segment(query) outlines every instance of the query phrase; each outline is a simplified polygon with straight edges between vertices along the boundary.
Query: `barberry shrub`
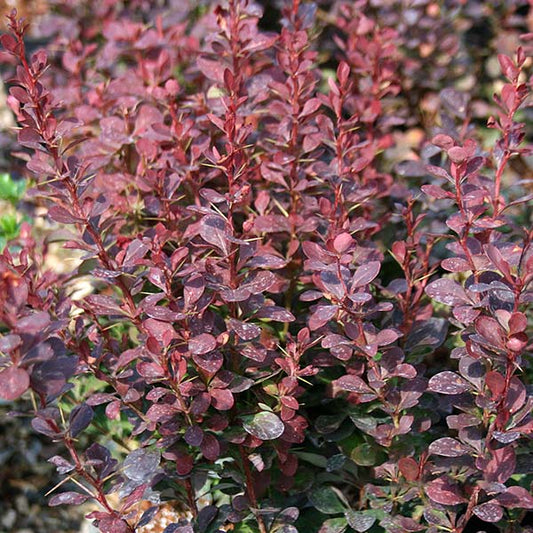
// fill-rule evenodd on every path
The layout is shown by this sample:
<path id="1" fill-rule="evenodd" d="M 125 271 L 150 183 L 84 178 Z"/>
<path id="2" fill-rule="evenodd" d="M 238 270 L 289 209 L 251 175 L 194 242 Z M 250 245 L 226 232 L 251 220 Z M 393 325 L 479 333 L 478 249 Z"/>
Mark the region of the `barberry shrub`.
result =
<path id="1" fill-rule="evenodd" d="M 499 532 L 526 531 L 533 505 L 531 355 L 533 248 L 530 148 L 525 143 L 532 34 L 527 34 L 527 7 L 517 2 L 484 3 L 447 2 L 331 1 L 326 7 L 296 0 L 261 7 L 245 0 L 221 2 L 65 2 L 47 20 L 49 46 L 30 55 L 25 50 L 26 25 L 13 12 L 1 41 L 13 68 L 8 100 L 18 122 L 19 156 L 27 160 L 29 205 L 46 209 L 51 228 L 43 235 L 26 222 L 0 257 L 0 397 L 12 401 L 25 394 L 33 399 L 33 429 L 64 445 L 65 454 L 49 458 L 67 482 L 52 494 L 49 505 L 98 503 L 89 516 L 102 533 L 141 532 L 166 501 L 187 509 L 164 533 L 235 531 L 242 532 L 467 532 L 480 520 Z M 494 22 L 519 48 L 500 55 L 493 34 L 478 48 L 472 41 Z M 52 241 L 73 255 L 62 270 L 46 268 Z"/>

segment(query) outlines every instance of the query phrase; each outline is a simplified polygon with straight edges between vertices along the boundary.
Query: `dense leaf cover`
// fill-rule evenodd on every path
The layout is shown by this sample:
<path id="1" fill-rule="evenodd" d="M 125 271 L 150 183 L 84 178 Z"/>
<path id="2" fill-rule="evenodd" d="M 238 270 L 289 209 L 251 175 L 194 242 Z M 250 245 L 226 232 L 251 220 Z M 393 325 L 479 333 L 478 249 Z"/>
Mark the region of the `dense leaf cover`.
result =
<path id="1" fill-rule="evenodd" d="M 527 34 L 527 2 L 333 1 L 321 6 L 295 0 L 268 5 L 266 14 L 253 2 L 98 2 L 59 1 L 61 14 L 50 14 L 48 49 L 26 54 L 24 25 L 13 12 L 1 41 L 13 69 L 8 101 L 19 123 L 18 139 L 31 181 L 27 199 L 46 211 L 54 229 L 42 239 L 26 221 L 0 257 L 0 396 L 14 401 L 29 390 L 34 399 L 33 429 L 65 445 L 65 454 L 49 459 L 71 481 L 52 495 L 50 506 L 96 500 L 100 507 L 89 515 L 102 533 L 133 533 L 152 521 L 161 501 L 181 501 L 190 512 L 164 532 L 214 532 L 231 528 L 239 532 L 464 532 L 478 519 L 502 532 L 524 531 L 533 502 L 531 357 L 533 246 L 530 150 L 525 141 L 533 34 Z M 46 268 L 47 244 L 58 241 L 82 258 L 64 273 Z M 490 29 L 497 23 L 503 40 L 519 48 L 498 55 Z M 493 59 L 502 76 L 492 80 L 484 66 Z M 76 289 L 80 278 L 90 281 L 90 293 L 80 297 Z"/>

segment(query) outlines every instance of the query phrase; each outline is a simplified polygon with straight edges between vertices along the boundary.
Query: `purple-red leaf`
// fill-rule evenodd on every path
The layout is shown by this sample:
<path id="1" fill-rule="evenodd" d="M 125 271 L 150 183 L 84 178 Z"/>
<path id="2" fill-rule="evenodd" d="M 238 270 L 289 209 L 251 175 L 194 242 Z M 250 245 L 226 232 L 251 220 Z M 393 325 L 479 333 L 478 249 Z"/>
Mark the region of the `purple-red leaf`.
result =
<path id="1" fill-rule="evenodd" d="M 89 497 L 89 496 L 85 494 L 81 494 L 73 491 L 68 491 L 56 495 L 50 498 L 48 505 L 52 507 L 62 505 L 79 505 L 85 502 Z"/>
<path id="2" fill-rule="evenodd" d="M 85 402 L 80 405 L 75 407 L 70 414 L 69 421 L 69 430 L 71 437 L 75 437 L 85 429 L 91 423 L 93 416 L 93 410 Z"/>
<path id="3" fill-rule="evenodd" d="M 352 278 L 351 283 L 351 290 L 367 285 L 376 278 L 379 272 L 382 264 L 378 261 L 371 261 L 363 265 L 358 268 Z"/>
<path id="4" fill-rule="evenodd" d="M 373 393 L 372 389 L 358 376 L 350 374 L 339 378 L 333 382 L 336 387 L 342 390 L 350 392 L 361 393 Z"/>
<path id="5" fill-rule="evenodd" d="M 460 493 L 458 486 L 454 485 L 446 478 L 440 477 L 426 484 L 425 491 L 429 498 L 435 502 L 444 505 L 456 505 L 467 501 Z"/>
<path id="6" fill-rule="evenodd" d="M 211 351 L 206 353 L 193 355 L 193 360 L 201 369 L 210 374 L 215 374 L 222 367 L 223 363 L 223 357 L 221 353 L 217 351 Z"/>
<path id="7" fill-rule="evenodd" d="M 60 223 L 67 224 L 71 224 L 76 223 L 81 221 L 81 219 L 77 217 L 65 208 L 57 205 L 53 205 L 48 211 L 48 214 L 52 220 Z"/>
<path id="8" fill-rule="evenodd" d="M 231 409 L 234 405 L 234 398 L 232 392 L 228 389 L 219 389 L 215 388 L 210 390 L 211 398 L 211 402 L 214 408 L 220 411 L 226 411 Z"/>
<path id="9" fill-rule="evenodd" d="M 234 331 L 238 335 L 241 340 L 248 341 L 258 337 L 261 333 L 261 328 L 257 325 L 245 322 L 233 318 L 229 318 L 229 325 L 230 329 Z"/>
<path id="10" fill-rule="evenodd" d="M 207 242 L 215 246 L 226 255 L 227 255 L 229 251 L 228 242 L 229 244 L 228 235 L 228 227 L 226 221 L 221 216 L 213 215 L 207 215 L 200 221 L 200 236 Z"/>
<path id="11" fill-rule="evenodd" d="M 314 312 L 309 319 L 309 328 L 313 331 L 321 327 L 334 317 L 338 310 L 338 305 L 329 305 L 327 306 L 318 306 Z"/>
<path id="12" fill-rule="evenodd" d="M 511 486 L 503 493 L 499 494 L 496 498 L 500 504 L 508 508 L 514 508 L 533 509 L 533 497 L 527 489 L 519 486 Z"/>
<path id="13" fill-rule="evenodd" d="M 25 369 L 14 366 L 10 366 L 0 372 L 0 398 L 10 401 L 14 400 L 21 396 L 29 387 L 30 383 L 30 378 Z"/>
<path id="14" fill-rule="evenodd" d="M 201 451 L 205 458 L 211 461 L 218 459 L 220 452 L 220 445 L 217 438 L 213 435 L 209 433 L 205 433 L 204 437 L 200 446 Z"/>
<path id="15" fill-rule="evenodd" d="M 194 355 L 201 355 L 210 352 L 216 348 L 216 340 L 214 336 L 207 333 L 203 333 L 199 335 L 190 339 L 188 345 L 190 352 Z"/>
<path id="16" fill-rule="evenodd" d="M 453 280 L 447 278 L 443 278 L 434 281 L 426 287 L 426 293 L 432 298 L 441 303 L 452 306 L 469 303 L 469 299 L 464 290 L 463 287 Z"/>
<path id="17" fill-rule="evenodd" d="M 454 372 L 448 371 L 444 371 L 434 376 L 429 380 L 428 389 L 429 390 L 443 394 L 450 395 L 459 394 L 470 390 L 471 386 L 466 380 Z"/>
<path id="18" fill-rule="evenodd" d="M 443 199 L 454 198 L 453 194 L 447 191 L 436 185 L 423 185 L 421 188 L 422 191 L 428 195 L 436 199 Z"/>
<path id="19" fill-rule="evenodd" d="M 503 515 L 503 509 L 499 503 L 495 500 L 491 500 L 491 501 L 483 503 L 474 507 L 473 512 L 477 517 L 486 522 L 497 522 L 502 519 Z"/>
<path id="20" fill-rule="evenodd" d="M 455 439 L 449 437 L 445 437 L 436 440 L 430 444 L 429 448 L 429 452 L 433 454 L 448 457 L 457 457 L 467 454 L 468 450 L 465 446 Z"/>
<path id="21" fill-rule="evenodd" d="M 264 306 L 257 312 L 256 317 L 261 318 L 266 318 L 274 321 L 281 322 L 291 322 L 295 320 L 295 318 L 293 314 L 285 308 L 277 306 Z"/>

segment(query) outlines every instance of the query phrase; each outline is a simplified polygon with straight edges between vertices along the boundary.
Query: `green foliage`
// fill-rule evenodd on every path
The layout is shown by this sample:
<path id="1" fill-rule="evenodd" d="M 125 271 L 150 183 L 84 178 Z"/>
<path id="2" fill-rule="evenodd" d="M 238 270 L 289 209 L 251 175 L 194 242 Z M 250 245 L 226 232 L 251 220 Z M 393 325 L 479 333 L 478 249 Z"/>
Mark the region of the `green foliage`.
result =
<path id="1" fill-rule="evenodd" d="M 21 180 L 15 180 L 7 173 L 0 173 L 0 199 L 8 202 L 15 206 L 19 201 L 22 197 L 25 191 L 26 187 L 25 181 Z"/>

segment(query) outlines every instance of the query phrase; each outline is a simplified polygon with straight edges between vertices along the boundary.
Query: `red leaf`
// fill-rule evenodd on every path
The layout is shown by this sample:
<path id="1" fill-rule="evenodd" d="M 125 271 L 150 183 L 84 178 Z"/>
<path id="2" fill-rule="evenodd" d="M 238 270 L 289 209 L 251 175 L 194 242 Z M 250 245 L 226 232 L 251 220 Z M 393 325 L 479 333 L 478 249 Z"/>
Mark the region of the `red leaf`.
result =
<path id="1" fill-rule="evenodd" d="M 400 471 L 407 481 L 414 481 L 418 478 L 419 474 L 419 466 L 416 460 L 411 457 L 403 457 L 398 462 L 398 467 Z"/>
<path id="2" fill-rule="evenodd" d="M 373 393 L 372 389 L 359 377 L 351 374 L 340 377 L 332 382 L 338 388 L 345 391 L 359 393 Z"/>
<path id="3" fill-rule="evenodd" d="M 345 232 L 340 234 L 334 239 L 333 244 L 335 251 L 339 253 L 343 253 L 349 249 L 352 245 L 355 242 L 353 238 L 350 234 Z"/>
<path id="4" fill-rule="evenodd" d="M 376 278 L 379 272 L 382 264 L 378 261 L 372 261 L 359 267 L 356 271 L 352 279 L 351 286 L 351 290 L 367 285 Z"/>
<path id="5" fill-rule="evenodd" d="M 197 65 L 200 71 L 208 78 L 216 82 L 221 85 L 224 83 L 224 72 L 226 68 L 224 64 L 220 61 L 211 60 L 201 57 L 197 58 Z"/>
<path id="6" fill-rule="evenodd" d="M 495 246 L 491 244 L 484 245 L 484 250 L 486 254 L 492 262 L 495 267 L 503 275 L 505 279 L 511 282 L 513 281 L 509 264 L 504 258 L 500 250 Z"/>
<path id="7" fill-rule="evenodd" d="M 499 494 L 496 498 L 502 505 L 508 508 L 514 508 L 533 509 L 533 497 L 527 489 L 519 486 L 514 486 L 507 488 L 506 492 Z"/>
<path id="8" fill-rule="evenodd" d="M 178 455 L 176 462 L 176 470 L 179 475 L 183 476 L 187 475 L 192 471 L 194 464 L 194 460 L 192 456 L 183 453 L 183 454 Z"/>
<path id="9" fill-rule="evenodd" d="M 186 431 L 184 435 L 184 440 L 190 445 L 196 447 L 201 445 L 204 435 L 204 433 L 200 426 L 190 426 Z"/>
<path id="10" fill-rule="evenodd" d="M 524 332 L 527 328 L 527 319 L 526 315 L 520 312 L 514 312 L 511 316 L 508 323 L 510 334 L 515 334 Z"/>
<path id="11" fill-rule="evenodd" d="M 207 333 L 203 333 L 189 340 L 188 347 L 191 353 L 195 355 L 201 355 L 210 352 L 216 348 L 216 340 L 214 336 Z"/>
<path id="12" fill-rule="evenodd" d="M 430 499 L 442 505 L 456 505 L 467 501 L 464 497 L 460 495 L 458 487 L 454 485 L 446 478 L 437 478 L 426 485 L 425 491 Z"/>
<path id="13" fill-rule="evenodd" d="M 0 372 L 0 398 L 10 401 L 17 399 L 19 397 L 29 388 L 30 380 L 28 373 L 23 369 L 15 366 L 11 366 Z"/>
<path id="14" fill-rule="evenodd" d="M 398 339 L 400 335 L 397 331 L 390 329 L 386 329 L 379 332 L 376 337 L 376 342 L 379 346 L 383 346 L 388 345 L 394 342 Z"/>
<path id="15" fill-rule="evenodd" d="M 491 345 L 498 348 L 505 348 L 505 338 L 501 327 L 498 322 L 494 318 L 486 316 L 480 316 L 475 322 L 475 326 L 476 332 L 484 338 Z"/>
<path id="16" fill-rule="evenodd" d="M 5 50 L 12 53 L 16 53 L 16 50 L 18 45 L 17 41 L 12 35 L 8 34 L 3 34 L 0 38 L 0 42 Z"/>
<path id="17" fill-rule="evenodd" d="M 497 501 L 493 500 L 479 505 L 473 508 L 473 512 L 477 517 L 486 522 L 497 522 L 502 519 L 503 515 L 503 510 Z"/>
<path id="18" fill-rule="evenodd" d="M 221 353 L 216 351 L 212 351 L 204 354 L 199 354 L 193 355 L 193 359 L 196 364 L 203 370 L 210 374 L 215 374 L 222 367 L 223 363 L 223 357 Z"/>
<path id="19" fill-rule="evenodd" d="M 518 69 L 512 60 L 512 59 L 507 56 L 503 54 L 498 54 L 498 59 L 502 73 L 506 77 L 512 82 L 516 80 L 520 71 Z"/>
<path id="20" fill-rule="evenodd" d="M 309 319 L 309 327 L 311 331 L 313 331 L 321 327 L 327 323 L 330 319 L 334 317 L 338 310 L 338 305 L 330 305 L 328 306 L 318 306 L 314 312 Z"/>
<path id="21" fill-rule="evenodd" d="M 523 382 L 515 375 L 511 380 L 504 406 L 508 409 L 510 413 L 515 413 L 523 406 L 526 401 L 527 395 L 527 391 L 525 386 Z"/>
<path id="22" fill-rule="evenodd" d="M 429 380 L 428 389 L 434 392 L 450 395 L 457 394 L 468 391 L 472 386 L 464 379 L 456 373 L 449 371 L 444 371 L 434 376 Z"/>
<path id="23" fill-rule="evenodd" d="M 453 272 L 463 272 L 471 270 L 471 266 L 467 260 L 459 257 L 455 257 L 449 258 L 444 259 L 441 263 L 442 268 L 448 271 Z"/>
<path id="24" fill-rule="evenodd" d="M 220 411 L 225 411 L 229 410 L 233 407 L 234 403 L 234 399 L 233 395 L 231 391 L 227 389 L 217 389 L 215 388 L 210 390 L 210 393 L 213 407 Z"/>
<path id="25" fill-rule="evenodd" d="M 129 533 L 131 530 L 127 522 L 121 519 L 114 517 L 110 517 L 99 520 L 98 526 L 101 533 Z"/>
<path id="26" fill-rule="evenodd" d="M 63 207 L 55 205 L 48 210 L 48 214 L 52 220 L 60 223 L 67 224 L 72 224 L 77 222 L 81 222 L 81 219 L 75 216 L 69 211 Z"/>
<path id="27" fill-rule="evenodd" d="M 79 505 L 85 502 L 90 496 L 71 491 L 67 491 L 56 495 L 51 498 L 48 503 L 51 507 L 55 506 L 64 505 Z"/>
<path id="28" fill-rule="evenodd" d="M 454 195 L 438 186 L 429 184 L 431 185 L 422 185 L 421 190 L 429 196 L 434 197 L 432 198 L 439 199 L 454 198 Z"/>
<path id="29" fill-rule="evenodd" d="M 228 229 L 227 224 L 223 217 L 215 215 L 207 215 L 200 221 L 200 236 L 207 242 L 217 247 L 226 255 L 229 253 L 228 245 Z"/>
<path id="30" fill-rule="evenodd" d="M 437 134 L 431 141 L 431 143 L 439 147 L 447 150 L 447 149 L 451 148 L 454 144 L 454 140 L 450 136 L 443 134 Z"/>
<path id="31" fill-rule="evenodd" d="M 245 322 L 233 318 L 229 318 L 229 326 L 231 330 L 235 331 L 241 340 L 249 341 L 257 337 L 261 334 L 261 328 L 257 325 Z"/>
<path id="32" fill-rule="evenodd" d="M 451 160 L 455 163 L 461 164 L 467 157 L 467 153 L 464 149 L 464 148 L 458 146 L 454 146 L 448 150 L 448 155 Z"/>
<path id="33" fill-rule="evenodd" d="M 189 309 L 192 305 L 198 301 L 202 295 L 205 289 L 205 282 L 204 277 L 200 274 L 191 276 L 184 284 L 183 292 L 184 298 L 185 309 Z"/>
<path id="34" fill-rule="evenodd" d="M 346 288 L 345 286 L 338 277 L 336 273 L 328 270 L 323 270 L 325 271 L 320 272 L 320 280 L 325 290 L 335 297 L 338 300 L 342 300 L 346 295 Z"/>
<path id="35" fill-rule="evenodd" d="M 498 372 L 494 371 L 489 371 L 485 377 L 485 381 L 487 386 L 491 392 L 493 396 L 493 400 L 497 400 L 502 394 L 505 389 L 505 377 Z"/>
<path id="36" fill-rule="evenodd" d="M 446 278 L 442 278 L 432 282 L 426 287 L 425 292 L 432 298 L 441 303 L 452 306 L 469 303 L 470 301 L 463 288 L 463 287 L 453 280 Z"/>
<path id="37" fill-rule="evenodd" d="M 245 287 L 253 294 L 259 294 L 266 291 L 276 283 L 276 276 L 272 272 L 266 271 L 261 271 L 256 274 L 253 279 L 246 281 Z M 276 259 L 279 259 L 275 256 L 263 256 L 263 258 L 268 257 Z M 285 260 L 279 258 L 282 262 L 284 267 L 285 263 L 286 264 Z"/>
<path id="38" fill-rule="evenodd" d="M 322 104 L 320 100 L 317 98 L 311 98 L 305 102 L 304 106 L 301 112 L 300 113 L 299 118 L 303 118 L 308 116 L 314 113 L 320 108 Z"/>
<path id="39" fill-rule="evenodd" d="M 50 315 L 44 311 L 40 311 L 23 317 L 18 320 L 16 324 L 16 330 L 24 334 L 36 335 L 44 330 L 50 323 Z"/>
<path id="40" fill-rule="evenodd" d="M 490 451 L 492 456 L 484 468 L 485 476 L 487 481 L 505 483 L 514 472 L 516 465 L 516 459 L 514 450 L 512 446 L 505 446 L 505 447 Z"/>
<path id="41" fill-rule="evenodd" d="M 241 302 L 246 301 L 251 295 L 250 291 L 247 287 L 243 286 L 236 289 L 227 289 L 220 291 L 220 295 L 225 302 Z"/>
<path id="42" fill-rule="evenodd" d="M 71 436 L 75 437 L 85 429 L 91 423 L 93 416 L 93 410 L 86 403 L 82 403 L 74 408 L 71 412 L 69 418 L 69 431 Z"/>
<path id="43" fill-rule="evenodd" d="M 429 448 L 429 452 L 433 454 L 448 457 L 458 457 L 466 454 L 468 450 L 465 446 L 458 441 L 452 438 L 448 437 L 444 437 L 436 440 L 430 444 Z"/>
<path id="44" fill-rule="evenodd" d="M 220 445 L 216 437 L 209 433 L 205 433 L 201 445 L 201 449 L 202 453 L 206 459 L 213 461 L 219 457 L 220 451 Z"/>
<path id="45" fill-rule="evenodd" d="M 130 266 L 134 266 L 138 260 L 142 259 L 149 249 L 149 247 L 138 239 L 134 239 L 128 246 L 126 250 L 126 254 L 122 263 L 124 267 Z"/>
<path id="46" fill-rule="evenodd" d="M 166 346 L 170 343 L 172 339 L 177 338 L 177 334 L 176 331 L 170 323 L 169 323 L 149 318 L 143 321 L 143 325 L 147 332 L 151 334 L 155 339 L 161 343 Z"/>
<path id="47" fill-rule="evenodd" d="M 447 171 L 437 166 L 430 165 L 426 165 L 426 170 L 430 173 L 438 177 L 443 178 L 447 180 L 453 184 L 454 182 L 453 178 L 451 177 Z"/>
<path id="48" fill-rule="evenodd" d="M 90 295 L 84 300 L 90 307 L 93 312 L 99 315 L 114 314 L 122 314 L 122 311 L 119 306 L 117 302 L 110 296 L 98 294 Z"/>
<path id="49" fill-rule="evenodd" d="M 259 318 L 265 318 L 273 320 L 279 322 L 291 322 L 295 320 L 295 318 L 293 314 L 285 308 L 277 306 L 264 306 L 257 312 L 256 316 Z"/>

